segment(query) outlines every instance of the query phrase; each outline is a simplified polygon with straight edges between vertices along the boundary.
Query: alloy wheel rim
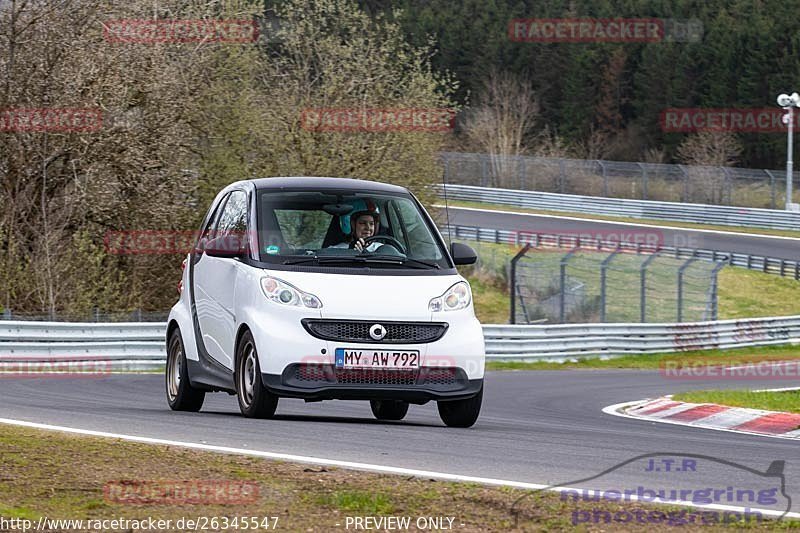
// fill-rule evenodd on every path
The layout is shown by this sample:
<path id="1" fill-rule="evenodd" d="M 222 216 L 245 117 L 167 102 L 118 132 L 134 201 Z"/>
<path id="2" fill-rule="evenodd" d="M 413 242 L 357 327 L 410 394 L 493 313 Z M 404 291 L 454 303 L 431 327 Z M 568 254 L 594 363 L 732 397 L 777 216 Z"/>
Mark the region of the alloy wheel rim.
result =
<path id="1" fill-rule="evenodd" d="M 169 385 L 168 390 L 171 400 L 173 400 L 177 397 L 180 384 L 181 362 L 182 351 L 176 342 L 176 345 L 173 349 L 172 356 L 169 367 Z"/>
<path id="2" fill-rule="evenodd" d="M 247 406 L 251 405 L 254 396 L 256 372 L 255 367 L 255 357 L 252 345 L 248 344 L 243 357 L 242 368 L 240 375 L 240 394 L 245 405 Z"/>

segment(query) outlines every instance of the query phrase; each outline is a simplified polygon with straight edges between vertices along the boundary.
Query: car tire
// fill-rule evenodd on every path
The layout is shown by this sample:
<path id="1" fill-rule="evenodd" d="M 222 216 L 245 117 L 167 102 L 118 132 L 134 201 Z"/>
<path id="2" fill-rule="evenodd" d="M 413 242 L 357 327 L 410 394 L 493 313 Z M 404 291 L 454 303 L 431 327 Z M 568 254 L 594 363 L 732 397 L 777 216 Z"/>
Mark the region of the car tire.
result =
<path id="1" fill-rule="evenodd" d="M 196 412 L 200 410 L 204 402 L 205 392 L 192 386 L 189 379 L 184 346 L 179 329 L 175 328 L 169 338 L 165 373 L 166 383 L 166 393 L 168 404 L 173 411 L 181 411 Z"/>
<path id="2" fill-rule="evenodd" d="M 407 414 L 409 407 L 409 403 L 404 401 L 394 400 L 370 400 L 370 404 L 372 412 L 376 419 L 381 420 L 391 420 L 398 421 L 403 419 Z"/>
<path id="3" fill-rule="evenodd" d="M 266 389 L 263 384 L 258 356 L 252 334 L 248 331 L 243 336 L 237 349 L 235 382 L 237 397 L 242 415 L 248 418 L 268 419 L 274 416 L 278 402 L 278 397 Z"/>
<path id="4" fill-rule="evenodd" d="M 440 417 L 445 424 L 450 427 L 468 428 L 475 424 L 480 413 L 482 403 L 483 387 L 481 387 L 480 391 L 473 397 L 467 399 L 450 401 L 441 401 L 437 402 L 438 409 Z"/>

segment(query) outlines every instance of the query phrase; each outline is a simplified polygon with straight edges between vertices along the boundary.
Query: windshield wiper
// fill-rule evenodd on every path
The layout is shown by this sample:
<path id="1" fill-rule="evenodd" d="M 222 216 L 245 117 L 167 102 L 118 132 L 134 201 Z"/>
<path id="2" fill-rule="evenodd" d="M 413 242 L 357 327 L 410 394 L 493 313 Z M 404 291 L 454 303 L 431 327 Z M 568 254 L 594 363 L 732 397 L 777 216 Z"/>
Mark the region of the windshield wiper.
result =
<path id="1" fill-rule="evenodd" d="M 413 265 L 419 268 L 427 268 L 438 269 L 442 268 L 438 264 L 407 257 L 394 256 L 390 255 L 365 255 L 361 254 L 355 257 L 360 257 L 376 259 L 380 260 L 380 262 L 388 262 L 410 266 Z"/>
<path id="2" fill-rule="evenodd" d="M 290 259 L 283 262 L 284 265 L 293 265 L 314 262 L 319 264 L 347 262 L 349 263 L 353 262 L 362 263 L 366 262 L 364 258 L 357 256 L 325 256 L 321 257 L 314 255 L 316 256 L 299 259 Z"/>
<path id="3" fill-rule="evenodd" d="M 283 261 L 282 265 L 291 265 L 307 263 L 312 262 L 319 262 L 319 258 L 316 256 L 311 257 L 307 257 L 300 259 L 287 260 Z"/>
<path id="4" fill-rule="evenodd" d="M 319 264 L 332 263 L 352 262 L 364 264 L 367 263 L 390 264 L 394 264 L 418 268 L 433 269 L 438 269 L 442 268 L 438 264 L 406 257 L 386 255 L 359 254 L 352 256 L 325 256 L 321 257 L 317 256 L 309 257 L 298 259 L 290 259 L 283 262 L 284 265 L 293 265 L 314 262 Z"/>

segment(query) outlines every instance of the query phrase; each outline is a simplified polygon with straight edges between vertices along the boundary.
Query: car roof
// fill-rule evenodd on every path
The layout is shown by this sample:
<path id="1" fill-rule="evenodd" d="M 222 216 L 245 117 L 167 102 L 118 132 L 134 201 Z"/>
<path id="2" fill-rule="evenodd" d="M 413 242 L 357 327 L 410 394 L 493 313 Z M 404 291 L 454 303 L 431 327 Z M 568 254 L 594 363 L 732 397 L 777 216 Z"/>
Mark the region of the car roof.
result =
<path id="1" fill-rule="evenodd" d="M 360 192 L 364 191 L 394 193 L 408 193 L 407 189 L 400 186 L 366 180 L 348 178 L 299 176 L 294 177 L 271 177 L 246 180 L 253 184 L 257 190 L 280 189 L 306 189 L 310 190 L 329 189 L 351 190 Z"/>

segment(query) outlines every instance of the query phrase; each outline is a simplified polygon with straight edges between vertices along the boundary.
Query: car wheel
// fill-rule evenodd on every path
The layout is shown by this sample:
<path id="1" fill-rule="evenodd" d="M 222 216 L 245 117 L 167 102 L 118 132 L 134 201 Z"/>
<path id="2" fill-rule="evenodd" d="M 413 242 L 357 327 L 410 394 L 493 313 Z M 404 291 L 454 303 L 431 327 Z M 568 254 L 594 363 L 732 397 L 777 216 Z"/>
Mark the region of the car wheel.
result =
<path id="1" fill-rule="evenodd" d="M 278 402 L 278 397 L 270 392 L 263 386 L 259 361 L 253 338 L 249 330 L 242 338 L 237 351 L 235 379 L 237 396 L 242 415 L 249 418 L 271 418 L 275 413 Z"/>
<path id="2" fill-rule="evenodd" d="M 404 401 L 390 400 L 370 400 L 371 409 L 377 420 L 402 420 L 407 414 L 409 407 L 409 403 Z"/>
<path id="3" fill-rule="evenodd" d="M 169 340 L 167 360 L 165 372 L 166 380 L 166 393 L 169 406 L 172 410 L 196 412 L 200 410 L 204 402 L 205 392 L 192 387 L 189 379 L 184 347 L 179 329 L 177 327 L 172 333 Z"/>
<path id="4" fill-rule="evenodd" d="M 469 399 L 450 401 L 438 401 L 438 409 L 441 419 L 447 426 L 452 427 L 468 428 L 475 424 L 479 415 L 482 403 L 483 388 L 482 386 L 477 395 Z"/>

